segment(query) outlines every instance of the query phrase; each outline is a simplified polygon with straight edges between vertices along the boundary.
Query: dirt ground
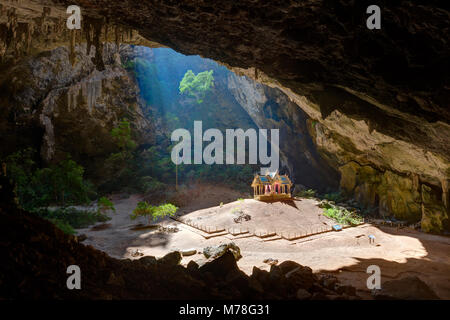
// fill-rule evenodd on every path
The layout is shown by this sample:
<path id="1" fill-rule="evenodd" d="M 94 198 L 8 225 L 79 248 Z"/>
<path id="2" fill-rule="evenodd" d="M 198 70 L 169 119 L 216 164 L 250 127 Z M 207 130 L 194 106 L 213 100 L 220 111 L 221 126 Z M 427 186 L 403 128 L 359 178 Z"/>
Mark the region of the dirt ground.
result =
<path id="1" fill-rule="evenodd" d="M 205 259 L 202 253 L 204 247 L 232 241 L 241 249 L 243 258 L 238 261 L 239 267 L 248 274 L 252 273 L 253 266 L 266 270 L 271 268 L 262 261 L 268 258 L 276 259 L 280 262 L 290 260 L 311 267 L 314 272 L 323 272 L 332 273 L 339 278 L 341 282 L 355 286 L 360 296 L 370 299 L 370 293 L 366 286 L 368 275 L 366 271 L 368 266 L 375 265 L 380 266 L 382 282 L 410 275 L 418 276 L 432 288 L 440 298 L 450 299 L 450 238 L 432 235 L 405 228 L 382 227 L 366 224 L 336 232 L 323 233 L 291 241 L 283 239 L 265 241 L 260 237 L 242 235 L 240 239 L 229 234 L 206 239 L 198 229 L 168 218 L 163 224 L 176 226 L 180 231 L 174 233 L 160 232 L 156 229 L 135 229 L 136 225 L 147 222 L 143 217 L 133 221 L 128 217 L 142 196 L 134 195 L 126 199 L 112 198 L 117 212 L 109 214 L 112 218 L 106 225 L 77 230 L 79 234 L 84 234 L 88 237 L 83 243 L 104 251 L 113 257 L 134 259 L 141 258 L 133 255 L 137 250 L 143 254 L 160 257 L 173 250 L 196 249 L 199 253 L 192 256 L 183 257 L 182 264 L 186 265 L 191 259 L 201 263 Z M 331 225 L 333 221 L 319 214 L 321 209 L 316 206 L 315 200 L 305 199 L 294 202 L 294 206 L 280 203 L 268 205 L 254 200 L 234 201 L 240 196 L 236 192 L 219 186 L 203 186 L 202 192 L 196 193 L 189 204 L 179 209 L 185 219 L 191 219 L 214 225 L 243 225 L 267 230 L 281 228 L 301 228 L 305 225 L 314 225 L 318 224 Z M 237 207 L 242 208 L 243 212 L 251 216 L 251 221 L 237 224 L 232 219 L 237 215 L 231 211 Z M 375 244 L 369 244 L 369 235 L 375 236 Z M 220 201 L 225 203 L 220 207 Z"/>

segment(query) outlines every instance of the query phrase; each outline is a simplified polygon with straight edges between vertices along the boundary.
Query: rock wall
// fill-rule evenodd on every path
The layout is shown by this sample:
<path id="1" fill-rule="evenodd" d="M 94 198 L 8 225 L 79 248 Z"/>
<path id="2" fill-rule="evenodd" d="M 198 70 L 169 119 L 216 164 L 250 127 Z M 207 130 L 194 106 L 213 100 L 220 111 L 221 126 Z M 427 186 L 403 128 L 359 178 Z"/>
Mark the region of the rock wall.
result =
<path id="1" fill-rule="evenodd" d="M 103 48 L 104 70 L 99 72 L 92 60 L 95 56 L 95 48 L 87 56 L 85 44 L 75 46 L 76 63 L 72 65 L 69 58 L 70 52 L 67 46 L 44 52 L 37 56 L 27 58 L 8 70 L 8 74 L 0 84 L 1 89 L 0 100 L 3 107 L 1 112 L 6 116 L 1 118 L 3 132 L 1 140 L 3 154 L 13 152 L 27 145 L 32 145 L 40 149 L 41 159 L 48 163 L 60 160 L 68 153 L 78 162 L 84 165 L 94 178 L 98 177 L 97 171 L 101 171 L 102 161 L 112 152 L 117 150 L 111 139 L 110 132 L 122 118 L 130 119 L 135 138 L 140 143 L 150 143 L 153 138 L 153 128 L 150 121 L 144 117 L 142 110 L 143 103 L 139 95 L 139 89 L 134 81 L 122 67 L 120 54 L 115 44 L 106 43 Z M 28 130 L 19 142 L 17 138 L 8 139 L 16 135 L 18 130 Z M 129 47 L 125 45 L 121 47 L 122 55 L 127 54 Z M 39 138 L 32 133 L 33 128 L 39 134 Z"/>
<path id="2" fill-rule="evenodd" d="M 287 171 L 295 184 L 299 184 L 322 192 L 335 191 L 339 185 L 339 172 L 323 159 L 314 144 L 308 129 L 308 116 L 280 90 L 263 85 L 244 76 L 238 76 L 232 73 L 228 78 L 228 87 L 235 98 L 247 112 L 260 129 L 280 129 L 280 163 L 282 171 Z"/>

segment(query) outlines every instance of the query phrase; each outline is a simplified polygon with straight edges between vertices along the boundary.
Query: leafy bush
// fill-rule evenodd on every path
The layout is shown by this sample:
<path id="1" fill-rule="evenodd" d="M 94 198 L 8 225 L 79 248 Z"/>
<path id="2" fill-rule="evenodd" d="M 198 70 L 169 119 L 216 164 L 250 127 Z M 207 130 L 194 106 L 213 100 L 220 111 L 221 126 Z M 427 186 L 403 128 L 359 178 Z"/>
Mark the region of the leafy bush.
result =
<path id="1" fill-rule="evenodd" d="M 345 200 L 345 198 L 342 194 L 341 192 L 335 192 L 331 193 L 323 195 L 323 198 L 327 200 L 337 202 L 335 203 L 341 202 Z"/>
<path id="2" fill-rule="evenodd" d="M 129 217 L 133 220 L 140 216 L 148 217 L 148 222 L 150 225 L 151 218 L 154 222 L 160 218 L 163 218 L 167 216 L 173 216 L 176 212 L 178 208 L 170 203 L 157 206 L 153 206 L 145 201 L 143 202 L 139 202 L 137 206 L 133 211 L 132 215 Z"/>
<path id="3" fill-rule="evenodd" d="M 300 197 L 307 198 L 311 198 L 316 196 L 316 191 L 312 189 L 307 189 L 309 190 L 302 190 L 298 192 L 297 192 L 295 196 Z"/>
<path id="4" fill-rule="evenodd" d="M 145 193 L 149 193 L 149 192 L 153 193 L 158 192 L 164 192 L 167 186 L 163 183 L 159 181 L 155 177 L 146 176 L 141 178 L 140 183 L 140 190 Z"/>
<path id="5" fill-rule="evenodd" d="M 15 183 L 19 204 L 24 208 L 30 210 L 37 207 L 46 206 L 50 205 L 51 203 L 64 205 L 69 204 L 88 203 L 93 192 L 93 186 L 84 179 L 84 168 L 71 159 L 70 156 L 63 160 L 46 168 L 38 168 L 34 160 L 37 152 L 31 148 L 27 148 L 16 152 L 8 156 L 2 160 L 6 165 L 7 174 Z"/>
<path id="6" fill-rule="evenodd" d="M 110 210 L 115 212 L 116 211 L 114 205 L 109 199 L 105 197 L 101 197 L 98 201 L 98 212 L 101 214 L 106 214 L 104 213 Z"/>
<path id="7" fill-rule="evenodd" d="M 53 195 L 53 200 L 57 203 L 67 204 L 84 203 L 88 203 L 89 199 L 88 195 L 89 191 L 89 185 L 86 184 L 83 178 L 84 172 L 84 168 L 68 157 L 67 159 L 62 161 L 55 165 L 51 165 L 49 168 L 39 169 L 36 173 L 37 180 L 44 184 L 42 187 L 44 187 L 50 191 Z"/>
<path id="8" fill-rule="evenodd" d="M 64 231 L 69 229 L 68 225 L 73 229 L 85 228 L 97 222 L 105 222 L 111 219 L 107 216 L 97 211 L 82 210 L 72 207 L 65 207 L 61 208 L 54 209 L 44 208 L 31 210 L 34 212 L 43 218 L 44 218 L 55 223 L 58 227 Z"/>
<path id="9" fill-rule="evenodd" d="M 58 228 L 67 234 L 74 235 L 75 233 L 75 231 L 73 227 L 68 223 L 63 220 L 55 218 L 49 218 L 51 219 L 47 219 L 51 222 Z"/>
<path id="10" fill-rule="evenodd" d="M 361 223 L 362 222 L 362 218 L 356 214 L 349 211 L 348 210 L 335 207 L 324 208 L 324 215 L 335 220 L 339 223 L 345 225 L 356 225 Z"/>
<path id="11" fill-rule="evenodd" d="M 122 150 L 130 151 L 134 150 L 137 146 L 135 142 L 132 138 L 132 133 L 130 123 L 127 119 L 122 119 L 119 123 L 117 127 L 113 128 L 111 131 L 111 135 L 117 146 Z"/>
<path id="12" fill-rule="evenodd" d="M 100 186 L 101 192 L 109 193 L 114 191 L 118 191 L 120 187 L 131 187 L 137 190 L 138 180 L 137 173 L 139 166 L 137 162 L 135 149 L 137 148 L 137 144 L 133 139 L 131 126 L 129 121 L 123 118 L 116 127 L 111 130 L 110 134 L 112 139 L 118 148 L 117 152 L 111 153 L 104 163 L 105 175 L 110 178 Z"/>

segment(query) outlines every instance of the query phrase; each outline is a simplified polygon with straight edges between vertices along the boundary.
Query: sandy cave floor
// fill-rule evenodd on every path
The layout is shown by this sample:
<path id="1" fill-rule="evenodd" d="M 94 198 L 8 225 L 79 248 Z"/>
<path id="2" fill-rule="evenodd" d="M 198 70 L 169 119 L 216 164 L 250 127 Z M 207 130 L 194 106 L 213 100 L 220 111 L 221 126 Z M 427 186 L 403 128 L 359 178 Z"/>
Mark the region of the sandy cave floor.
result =
<path id="1" fill-rule="evenodd" d="M 336 232 L 328 232 L 291 241 L 280 239 L 272 241 L 265 241 L 257 237 L 235 238 L 229 234 L 208 239 L 204 238 L 198 230 L 182 223 L 168 219 L 162 224 L 177 226 L 179 231 L 174 233 L 160 232 L 156 229 L 130 230 L 140 223 L 144 224 L 148 221 L 142 217 L 132 221 L 129 216 L 142 196 L 134 195 L 126 199 L 112 198 L 117 212 L 109 214 L 112 218 L 107 224 L 106 228 L 87 228 L 77 230 L 79 234 L 84 234 L 88 237 L 83 243 L 104 251 L 113 257 L 121 259 L 139 259 L 131 255 L 137 250 L 145 255 L 160 257 L 174 250 L 196 249 L 199 253 L 192 256 L 183 257 L 182 264 L 186 265 L 190 260 L 201 261 L 206 258 L 201 253 L 205 247 L 233 241 L 240 248 L 243 257 L 238 262 L 239 268 L 250 275 L 254 266 L 264 270 L 269 270 L 270 266 L 262 262 L 265 258 L 273 258 L 279 261 L 290 260 L 311 267 L 314 272 L 323 272 L 332 273 L 339 278 L 342 283 L 355 286 L 360 296 L 370 299 L 370 293 L 366 286 L 366 281 L 369 275 L 366 271 L 368 266 L 377 264 L 380 268 L 382 282 L 410 275 L 418 276 L 430 286 L 440 298 L 450 299 L 450 238 L 426 234 L 407 228 L 399 229 L 391 227 L 383 227 L 366 224 Z M 210 186 L 198 196 L 193 197 L 193 201 L 179 210 L 183 215 L 183 219 L 201 221 L 205 224 L 233 226 L 259 230 L 269 230 L 279 228 L 297 230 L 308 225 L 332 225 L 333 221 L 320 214 L 321 210 L 315 200 L 305 199 L 295 202 L 295 206 L 283 204 L 274 204 L 265 207 L 259 202 L 252 199 L 236 201 L 238 193 L 216 186 Z M 234 223 L 233 219 L 236 215 L 230 211 L 237 207 L 253 217 L 250 221 L 242 223 Z M 375 235 L 375 244 L 369 244 L 368 235 Z M 225 203 L 220 207 L 219 202 Z"/>

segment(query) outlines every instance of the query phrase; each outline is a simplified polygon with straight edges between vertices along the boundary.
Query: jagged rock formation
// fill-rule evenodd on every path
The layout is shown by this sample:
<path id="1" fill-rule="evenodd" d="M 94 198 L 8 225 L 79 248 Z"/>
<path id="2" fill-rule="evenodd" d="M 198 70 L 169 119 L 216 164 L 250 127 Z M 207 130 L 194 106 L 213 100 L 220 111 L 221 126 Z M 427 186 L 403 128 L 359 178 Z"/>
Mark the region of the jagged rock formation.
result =
<path id="1" fill-rule="evenodd" d="M 1 153 L 13 152 L 27 144 L 36 146 L 40 150 L 42 159 L 47 163 L 60 160 L 68 153 L 75 159 L 87 167 L 90 173 L 100 170 L 102 163 L 94 160 L 102 160 L 117 148 L 111 139 L 110 132 L 122 118 L 126 118 L 130 120 L 135 131 L 138 143 L 152 142 L 153 126 L 144 116 L 141 108 L 142 104 L 137 85 L 129 76 L 121 64 L 121 59 L 115 44 L 106 44 L 103 48 L 104 70 L 99 72 L 91 59 L 95 57 L 95 50 L 91 50 L 90 56 L 86 54 L 86 44 L 75 46 L 76 62 L 72 67 L 69 59 L 70 51 L 65 47 L 60 47 L 37 56 L 25 59 L 8 70 L 8 74 L 4 76 L 0 84 L 1 90 L 0 98 L 3 108 L 1 122 L 3 127 L 1 141 L 4 148 Z M 21 140 L 32 139 L 35 141 L 17 141 L 17 129 L 28 130 Z M 126 54 L 127 49 L 125 45 L 121 50 Z"/>
<path id="2" fill-rule="evenodd" d="M 128 43 L 139 44 L 151 47 L 161 45 L 150 42 L 128 27 L 107 23 L 104 17 L 93 17 L 85 16 L 81 22 L 81 29 L 68 29 L 66 23 L 68 15 L 65 7 L 54 7 L 50 1 L 41 1 L 27 0 L 23 1 L 9 0 L 1 0 L 0 5 L 0 65 L 17 62 L 28 55 L 50 50 L 57 47 L 69 45 L 70 55 L 70 60 L 74 65 L 76 56 L 75 49 L 76 44 L 87 43 L 86 54 L 89 55 L 92 46 L 98 48 L 92 60 L 100 71 L 104 69 L 102 53 L 102 42 L 120 43 Z"/>
<path id="3" fill-rule="evenodd" d="M 308 126 L 309 117 L 280 90 L 266 86 L 244 76 L 242 77 L 233 74 L 228 77 L 228 87 L 235 98 L 248 113 L 259 128 L 280 130 L 280 163 L 283 171 L 287 171 L 295 183 L 304 185 L 322 192 L 339 189 L 339 172 L 328 163 L 324 159 L 318 152 L 316 146 L 313 142 Z"/>

